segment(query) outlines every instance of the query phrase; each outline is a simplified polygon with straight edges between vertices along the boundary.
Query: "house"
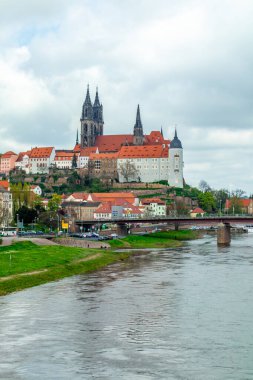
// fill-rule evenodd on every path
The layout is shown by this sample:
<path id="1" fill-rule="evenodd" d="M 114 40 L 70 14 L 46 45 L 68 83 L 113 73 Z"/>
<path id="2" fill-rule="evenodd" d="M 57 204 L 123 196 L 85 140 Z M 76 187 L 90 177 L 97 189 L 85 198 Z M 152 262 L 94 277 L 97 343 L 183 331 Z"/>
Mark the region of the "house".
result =
<path id="1" fill-rule="evenodd" d="M 63 202 L 61 206 L 65 214 L 69 217 L 75 220 L 93 220 L 94 218 L 94 212 L 96 211 L 100 204 L 100 202 L 75 202 L 77 201 L 71 202 L 72 201 L 68 202 Z"/>
<path id="2" fill-rule="evenodd" d="M 166 205 L 165 201 L 164 201 L 159 198 L 146 198 L 142 200 L 141 201 L 141 205 L 143 209 L 143 211 L 146 216 L 157 217 L 162 216 L 166 216 Z"/>
<path id="3" fill-rule="evenodd" d="M 36 147 L 31 150 L 29 162 L 29 172 L 33 174 L 40 173 L 48 173 L 49 171 L 50 166 L 54 163 L 55 152 L 55 148 L 53 147 Z"/>
<path id="4" fill-rule="evenodd" d="M 43 195 L 42 194 L 42 190 L 40 186 L 36 185 L 31 185 L 30 188 L 31 191 L 35 194 L 39 196 Z"/>
<path id="5" fill-rule="evenodd" d="M 78 157 L 77 163 L 77 167 L 82 169 L 83 168 L 88 169 L 88 165 L 90 157 L 91 154 L 94 153 L 98 154 L 99 152 L 98 148 L 96 147 L 87 147 L 81 149 L 79 154 Z"/>
<path id="6" fill-rule="evenodd" d="M 77 159 L 77 153 L 75 153 L 71 151 L 64 151 L 56 150 L 54 159 L 53 164 L 59 169 L 71 169 L 74 155 L 76 156 L 76 161 Z"/>
<path id="7" fill-rule="evenodd" d="M 6 191 L 10 191 L 10 184 L 8 180 L 0 180 L 0 187 L 3 187 Z"/>
<path id="8" fill-rule="evenodd" d="M 190 212 L 190 216 L 193 218 L 199 217 L 199 216 L 203 217 L 205 212 L 204 210 L 198 207 L 194 209 Z"/>
<path id="9" fill-rule="evenodd" d="M 130 219 L 135 219 L 143 217 L 143 213 L 139 208 L 128 202 L 123 199 L 118 199 L 114 201 L 109 201 L 101 203 L 101 204 L 94 213 L 94 219 L 98 220 L 109 219 L 125 219 L 123 218 Z"/>
<path id="10" fill-rule="evenodd" d="M 246 214 L 253 215 L 253 199 L 243 198 L 245 199 L 236 198 L 232 198 L 234 199 L 227 199 L 225 203 L 225 206 L 224 211 L 227 212 L 230 210 L 234 213 L 238 209 L 240 209 L 240 213 L 244 213 Z"/>
<path id="11" fill-rule="evenodd" d="M 163 180 L 168 180 L 169 165 L 168 150 L 168 146 L 164 144 L 162 145 L 154 145 L 132 146 L 122 146 L 118 154 L 117 167 L 119 178 L 119 182 L 130 182 L 134 181 L 145 182 L 153 182 Z"/>
<path id="12" fill-rule="evenodd" d="M 29 160 L 31 151 L 27 151 L 25 152 L 20 152 L 17 159 L 15 163 L 15 167 L 16 169 L 25 171 L 27 175 L 29 172 Z"/>
<path id="13" fill-rule="evenodd" d="M 10 191 L 7 188 L 0 185 L 0 223 L 1 227 L 8 227 L 13 218 L 13 210 L 12 195 Z"/>
<path id="14" fill-rule="evenodd" d="M 80 192 L 76 192 L 74 193 L 73 193 L 69 196 L 65 196 L 64 202 L 87 202 L 89 193 Z"/>
<path id="15" fill-rule="evenodd" d="M 89 167 L 92 177 L 114 180 L 118 179 L 117 163 L 118 153 L 91 153 L 89 159 Z"/>
<path id="16" fill-rule="evenodd" d="M 5 174 L 9 174 L 9 172 L 15 168 L 15 163 L 18 157 L 19 156 L 15 153 L 11 151 L 8 151 L 1 156 L 0 171 L 1 173 Z"/>

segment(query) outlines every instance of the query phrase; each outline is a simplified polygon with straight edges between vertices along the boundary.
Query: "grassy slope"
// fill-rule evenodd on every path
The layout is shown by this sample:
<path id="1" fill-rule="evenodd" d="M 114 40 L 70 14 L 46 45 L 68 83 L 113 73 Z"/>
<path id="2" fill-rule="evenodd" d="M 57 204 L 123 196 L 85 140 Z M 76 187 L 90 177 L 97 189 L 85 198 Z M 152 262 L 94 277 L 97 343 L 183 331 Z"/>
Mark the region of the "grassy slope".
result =
<path id="1" fill-rule="evenodd" d="M 69 276 L 77 274 L 90 272 L 101 268 L 111 263 L 127 259 L 132 254 L 131 252 L 117 253 L 111 250 L 95 249 L 86 249 L 73 247 L 53 246 L 38 246 L 28 241 L 18 243 L 5 247 L 0 247 L 0 295 L 4 295 L 12 292 L 63 278 Z M 170 247 L 174 248 L 181 245 L 181 240 L 187 240 L 196 238 L 197 234 L 193 231 L 169 231 L 167 232 L 160 232 L 148 235 L 142 236 L 131 235 L 123 239 L 113 240 L 110 242 L 112 249 L 123 248 L 157 248 Z M 28 274 L 35 271 L 38 273 L 32 274 Z M 7 279 L 10 275 L 12 277 Z"/>

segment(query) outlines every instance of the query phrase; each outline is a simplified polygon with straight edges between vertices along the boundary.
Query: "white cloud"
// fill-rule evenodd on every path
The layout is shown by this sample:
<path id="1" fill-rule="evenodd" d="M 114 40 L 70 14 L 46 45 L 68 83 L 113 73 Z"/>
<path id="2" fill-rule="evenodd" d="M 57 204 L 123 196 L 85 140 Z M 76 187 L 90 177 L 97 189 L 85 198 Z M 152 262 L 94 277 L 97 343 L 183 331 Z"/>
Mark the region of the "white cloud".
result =
<path id="1" fill-rule="evenodd" d="M 0 4 L 0 45 L 1 49 L 0 64 L 0 126 L 1 150 L 13 143 L 13 150 L 25 146 L 44 144 L 67 147 L 75 140 L 86 84 L 90 82 L 92 97 L 97 84 L 104 104 L 105 133 L 128 132 L 133 128 L 137 103 L 140 103 L 145 132 L 162 127 L 172 137 L 174 124 L 178 124 L 180 134 L 185 150 L 185 171 L 187 181 L 197 183 L 203 178 L 219 187 L 231 183 L 238 183 L 238 187 L 246 187 L 250 192 L 252 178 L 250 174 L 253 113 L 251 104 L 253 83 L 251 68 L 253 63 L 252 42 L 252 1 L 225 0 L 221 2 L 217 0 L 158 0 L 154 2 L 150 0 L 127 0 L 120 3 L 116 0 L 101 1 L 61 0 L 39 2 L 2 0 Z"/>

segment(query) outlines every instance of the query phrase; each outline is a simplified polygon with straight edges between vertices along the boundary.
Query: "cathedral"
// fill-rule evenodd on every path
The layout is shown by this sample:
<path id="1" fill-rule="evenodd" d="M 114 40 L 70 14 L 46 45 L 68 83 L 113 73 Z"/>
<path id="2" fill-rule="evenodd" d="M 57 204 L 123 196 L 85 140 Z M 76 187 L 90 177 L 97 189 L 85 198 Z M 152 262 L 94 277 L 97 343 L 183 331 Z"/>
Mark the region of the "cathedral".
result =
<path id="1" fill-rule="evenodd" d="M 132 181 L 151 182 L 166 180 L 172 186 L 179 187 L 183 187 L 183 150 L 181 142 L 178 138 L 176 130 L 173 141 L 164 138 L 162 129 L 153 131 L 148 134 L 144 134 L 139 105 L 137 106 L 136 119 L 132 134 L 104 135 L 103 106 L 99 99 L 98 88 L 96 92 L 94 103 L 92 103 L 88 86 L 84 102 L 82 108 L 80 122 L 81 122 L 80 145 L 77 131 L 77 139 L 74 151 L 79 152 L 80 159 L 85 155 L 92 153 L 92 157 L 98 162 L 105 158 L 116 159 L 119 176 L 119 181 L 124 183 L 120 168 L 129 160 L 135 165 L 138 176 L 131 178 Z"/>

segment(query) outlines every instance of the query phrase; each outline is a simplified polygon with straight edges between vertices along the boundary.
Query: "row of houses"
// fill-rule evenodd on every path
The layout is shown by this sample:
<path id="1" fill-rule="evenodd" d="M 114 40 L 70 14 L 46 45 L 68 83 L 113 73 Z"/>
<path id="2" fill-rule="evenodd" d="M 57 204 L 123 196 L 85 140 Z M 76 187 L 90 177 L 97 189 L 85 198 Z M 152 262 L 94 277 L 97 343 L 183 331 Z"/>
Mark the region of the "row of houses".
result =
<path id="1" fill-rule="evenodd" d="M 29 174 L 44 173 L 48 173 L 50 168 L 54 167 L 60 169 L 70 169 L 74 167 L 92 172 L 93 177 L 103 177 L 115 179 L 117 178 L 119 182 L 132 181 L 150 182 L 163 180 L 167 178 L 169 169 L 168 152 L 168 147 L 160 145 L 154 146 L 145 146 L 141 147 L 129 146 L 123 146 L 118 153 L 100 153 L 98 147 L 89 147 L 78 150 L 78 146 L 72 151 L 55 150 L 55 147 L 37 147 L 25 152 L 17 154 L 11 151 L 6 152 L 1 156 L 0 169 L 1 173 L 8 175 L 11 170 L 16 169 L 22 170 Z"/>
<path id="2" fill-rule="evenodd" d="M 65 214 L 76 220 L 108 220 L 130 218 L 141 218 L 146 216 L 153 217 L 161 217 L 166 216 L 166 202 L 158 198 L 153 198 L 141 200 L 135 196 L 132 192 L 112 193 L 84 193 L 80 192 L 78 193 L 74 193 L 63 199 L 61 206 Z"/>

